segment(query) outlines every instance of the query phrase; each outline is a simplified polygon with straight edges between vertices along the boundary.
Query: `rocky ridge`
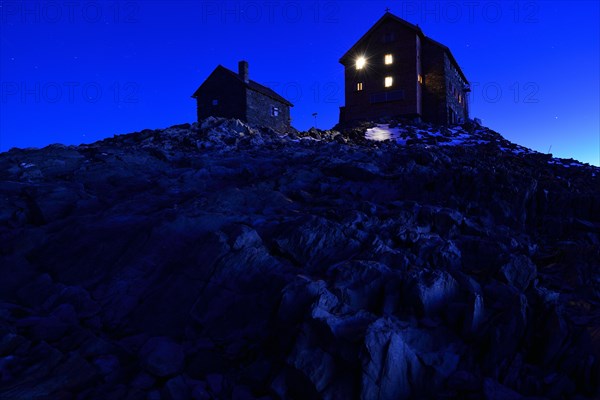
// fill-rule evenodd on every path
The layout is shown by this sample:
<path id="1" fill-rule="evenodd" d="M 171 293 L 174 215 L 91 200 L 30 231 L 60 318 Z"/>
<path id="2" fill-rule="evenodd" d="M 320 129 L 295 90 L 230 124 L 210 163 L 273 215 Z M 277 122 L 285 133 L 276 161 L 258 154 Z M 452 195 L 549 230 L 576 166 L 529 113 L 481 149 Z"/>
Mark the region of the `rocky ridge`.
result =
<path id="1" fill-rule="evenodd" d="M 41 149 L 13 149 L 0 157 L 0 399 L 277 399 L 393 399 L 426 398 L 496 399 L 597 398 L 600 379 L 600 169 L 534 152 L 513 144 L 487 128 L 474 126 L 444 128 L 390 121 L 362 125 L 339 132 L 315 130 L 282 135 L 269 128 L 251 127 L 239 121 L 210 118 L 200 123 L 132 133 L 81 146 L 52 145 Z"/>

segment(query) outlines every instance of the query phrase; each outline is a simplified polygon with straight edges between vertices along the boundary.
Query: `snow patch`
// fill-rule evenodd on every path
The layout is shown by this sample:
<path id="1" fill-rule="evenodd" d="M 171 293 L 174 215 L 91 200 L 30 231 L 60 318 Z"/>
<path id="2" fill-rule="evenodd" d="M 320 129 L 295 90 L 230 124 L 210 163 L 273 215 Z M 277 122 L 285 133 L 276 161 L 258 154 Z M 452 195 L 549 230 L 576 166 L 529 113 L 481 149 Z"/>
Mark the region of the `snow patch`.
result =
<path id="1" fill-rule="evenodd" d="M 400 136 L 401 131 L 400 128 L 390 128 L 388 124 L 379 124 L 374 127 L 367 129 L 365 134 L 365 138 L 369 140 L 379 141 L 392 140 L 399 140 L 403 141 Z"/>
<path id="2" fill-rule="evenodd" d="M 566 162 L 558 158 L 552 158 L 554 159 L 548 161 L 547 163 L 550 164 L 559 165 L 566 168 L 575 167 L 585 167 L 587 166 L 583 164 L 575 161 L 573 161 L 567 164 Z"/>
<path id="3" fill-rule="evenodd" d="M 466 144 L 466 142 L 470 137 L 471 136 L 467 133 L 461 133 L 461 134 L 451 137 L 451 140 L 448 142 L 442 142 L 438 144 L 441 146 L 455 146 L 459 145 Z M 457 131 L 452 130 L 453 134 Z"/>

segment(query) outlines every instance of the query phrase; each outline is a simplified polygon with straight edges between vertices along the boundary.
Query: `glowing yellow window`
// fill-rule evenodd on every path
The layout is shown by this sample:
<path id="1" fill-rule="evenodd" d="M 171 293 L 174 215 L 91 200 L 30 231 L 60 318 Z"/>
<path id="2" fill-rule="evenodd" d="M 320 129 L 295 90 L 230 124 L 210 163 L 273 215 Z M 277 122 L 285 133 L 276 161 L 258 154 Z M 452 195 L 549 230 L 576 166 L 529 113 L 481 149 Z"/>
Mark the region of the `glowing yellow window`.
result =
<path id="1" fill-rule="evenodd" d="M 362 82 L 358 82 L 357 85 L 356 90 L 358 91 L 362 91 L 363 89 L 363 84 Z"/>
<path id="2" fill-rule="evenodd" d="M 358 57 L 356 61 L 356 70 L 363 69 L 366 63 L 366 59 L 363 57 Z"/>
<path id="3" fill-rule="evenodd" d="M 391 87 L 393 84 L 393 77 L 389 76 L 387 77 L 385 77 L 385 85 L 386 89 L 387 87 Z"/>
<path id="4" fill-rule="evenodd" d="M 393 55 L 391 54 L 386 54 L 384 58 L 384 61 L 386 65 L 389 65 L 393 63 Z"/>
<path id="5" fill-rule="evenodd" d="M 421 74 L 418 74 L 418 81 L 421 85 L 423 82 L 423 78 Z"/>

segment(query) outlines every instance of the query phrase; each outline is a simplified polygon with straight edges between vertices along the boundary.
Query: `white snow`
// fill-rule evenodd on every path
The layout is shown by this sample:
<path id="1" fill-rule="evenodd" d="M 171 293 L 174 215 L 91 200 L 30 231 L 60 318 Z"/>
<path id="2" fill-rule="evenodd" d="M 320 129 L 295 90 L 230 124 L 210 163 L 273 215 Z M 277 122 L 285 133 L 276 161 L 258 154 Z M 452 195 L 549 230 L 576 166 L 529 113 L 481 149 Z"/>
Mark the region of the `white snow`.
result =
<path id="1" fill-rule="evenodd" d="M 392 140 L 399 140 L 397 139 L 403 140 L 400 136 L 401 130 L 398 128 L 390 128 L 388 124 L 379 124 L 372 128 L 367 129 L 365 136 L 366 139 L 377 141 Z"/>
<path id="2" fill-rule="evenodd" d="M 549 164 L 553 164 L 562 166 L 566 168 L 575 167 L 585 167 L 585 165 L 581 163 L 577 162 L 571 162 L 568 164 L 567 164 L 562 160 L 557 158 L 553 158 L 553 159 L 548 161 L 547 163 Z"/>
<path id="3" fill-rule="evenodd" d="M 468 143 L 466 142 L 474 138 L 469 134 L 456 127 L 448 129 L 448 133 L 444 134 L 439 131 L 433 131 L 433 132 L 421 129 L 418 129 L 407 138 L 408 131 L 400 127 L 390 128 L 388 124 L 379 124 L 374 127 L 366 130 L 365 137 L 367 139 L 376 141 L 395 140 L 398 144 L 405 145 L 408 139 L 412 139 L 421 140 L 429 138 L 437 138 L 444 137 L 451 140 L 447 142 L 440 142 L 439 146 L 453 146 L 462 144 L 489 143 L 489 141 L 481 140 L 473 140 Z"/>
<path id="4" fill-rule="evenodd" d="M 524 156 L 539 153 L 526 147 L 509 142 L 491 130 L 479 128 L 473 132 L 468 132 L 460 126 L 456 126 L 441 128 L 437 128 L 431 125 L 424 129 L 423 125 L 419 126 L 407 126 L 399 125 L 393 128 L 386 124 L 379 124 L 365 131 L 365 138 L 369 140 L 379 141 L 392 140 L 400 145 L 405 146 L 409 140 L 428 146 L 439 146 L 443 147 L 452 146 L 473 146 L 495 144 L 500 151 L 517 156 Z M 565 168 L 590 168 L 590 166 L 571 159 L 567 160 L 563 160 L 558 158 L 552 158 L 547 164 L 559 165 Z"/>
<path id="5" fill-rule="evenodd" d="M 451 140 L 448 142 L 442 142 L 438 144 L 441 146 L 455 146 L 463 144 L 467 144 L 465 143 L 470 137 L 471 136 L 467 133 L 462 133 L 456 136 L 451 136 Z M 454 129 L 453 132 L 455 133 Z"/>

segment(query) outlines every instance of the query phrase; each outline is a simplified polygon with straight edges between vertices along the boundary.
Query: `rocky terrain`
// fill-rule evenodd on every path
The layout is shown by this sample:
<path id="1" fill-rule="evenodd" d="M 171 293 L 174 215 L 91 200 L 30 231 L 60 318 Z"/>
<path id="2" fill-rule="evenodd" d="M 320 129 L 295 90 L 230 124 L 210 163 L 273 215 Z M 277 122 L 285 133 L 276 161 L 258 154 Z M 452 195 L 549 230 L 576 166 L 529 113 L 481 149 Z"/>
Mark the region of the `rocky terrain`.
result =
<path id="1" fill-rule="evenodd" d="M 472 126 L 446 128 L 392 123 L 368 124 L 341 131 L 312 131 L 282 135 L 267 128 L 250 127 L 238 121 L 209 118 L 201 123 L 132 133 L 81 146 L 52 145 L 42 149 L 14 149 L 0 155 L 0 399 L 287 399 L 594 399 L 600 395 L 600 169 L 534 152 L 511 143 L 487 128 Z"/>

